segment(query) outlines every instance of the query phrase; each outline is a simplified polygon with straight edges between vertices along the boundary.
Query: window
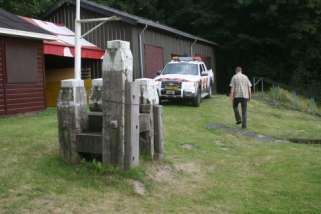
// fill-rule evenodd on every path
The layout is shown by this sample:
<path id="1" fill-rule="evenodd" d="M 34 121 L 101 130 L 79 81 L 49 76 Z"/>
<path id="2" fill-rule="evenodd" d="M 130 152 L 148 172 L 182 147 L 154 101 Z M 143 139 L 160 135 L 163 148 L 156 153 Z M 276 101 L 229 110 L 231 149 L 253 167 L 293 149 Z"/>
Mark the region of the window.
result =
<path id="1" fill-rule="evenodd" d="M 34 41 L 17 38 L 7 38 L 6 43 L 6 70 L 8 83 L 31 83 L 37 81 L 37 55 L 38 43 Z"/>
<path id="2" fill-rule="evenodd" d="M 178 74 L 195 75 L 199 75 L 198 70 L 198 68 L 196 64 L 192 64 L 183 62 L 181 63 L 171 63 L 167 64 L 162 73 L 162 75 L 173 74 Z"/>

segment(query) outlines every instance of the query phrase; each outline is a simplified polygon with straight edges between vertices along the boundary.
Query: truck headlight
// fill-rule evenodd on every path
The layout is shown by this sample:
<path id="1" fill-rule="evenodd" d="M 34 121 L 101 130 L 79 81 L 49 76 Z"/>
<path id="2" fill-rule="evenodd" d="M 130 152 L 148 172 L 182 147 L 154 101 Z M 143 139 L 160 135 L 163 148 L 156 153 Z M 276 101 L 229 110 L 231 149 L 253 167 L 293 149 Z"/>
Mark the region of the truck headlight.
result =
<path id="1" fill-rule="evenodd" d="M 183 82 L 182 87 L 184 91 L 186 91 L 190 92 L 195 93 L 196 89 L 195 84 L 194 82 Z"/>

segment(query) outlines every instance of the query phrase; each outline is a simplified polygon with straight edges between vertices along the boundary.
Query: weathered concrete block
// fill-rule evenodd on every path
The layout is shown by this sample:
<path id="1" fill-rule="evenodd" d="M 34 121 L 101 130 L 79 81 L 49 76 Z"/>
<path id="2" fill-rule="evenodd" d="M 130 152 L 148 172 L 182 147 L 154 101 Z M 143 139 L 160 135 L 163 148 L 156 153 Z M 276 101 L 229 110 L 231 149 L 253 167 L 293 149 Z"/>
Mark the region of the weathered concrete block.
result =
<path id="1" fill-rule="evenodd" d="M 146 132 L 150 130 L 152 128 L 151 125 L 151 119 L 150 121 L 151 114 L 149 113 L 140 113 L 139 116 L 139 122 L 140 126 L 139 124 L 140 133 L 142 132 Z"/>
<path id="2" fill-rule="evenodd" d="M 151 113 L 153 108 L 153 105 L 149 104 L 140 104 L 139 109 L 141 114 L 142 113 Z"/>
<path id="3" fill-rule="evenodd" d="M 92 111 L 98 112 L 102 112 L 102 95 L 103 83 L 103 79 L 101 78 L 96 79 L 92 80 L 92 86 L 91 93 L 89 97 L 89 109 Z"/>
<path id="4" fill-rule="evenodd" d="M 79 160 L 79 156 L 77 152 L 76 141 L 76 134 L 80 133 L 82 129 L 86 128 L 87 120 L 87 114 L 86 110 L 87 106 L 86 99 L 86 95 L 84 85 L 82 80 L 72 80 L 63 80 L 61 84 L 61 88 L 60 93 L 57 104 L 58 128 L 59 136 L 60 154 L 65 161 L 69 163 L 77 163 Z"/>
<path id="5" fill-rule="evenodd" d="M 108 41 L 107 46 L 107 50 L 104 57 L 102 68 L 103 68 L 103 72 L 111 71 L 115 71 L 124 72 L 127 80 L 130 82 L 134 81 L 133 80 L 133 57 L 130 48 L 130 43 L 125 41 L 117 40 L 113 40 L 115 41 Z"/>
<path id="6" fill-rule="evenodd" d="M 138 84 L 140 89 L 141 99 L 140 103 L 143 104 L 147 104 L 158 105 L 159 103 L 159 98 L 156 86 L 156 82 L 152 79 L 146 78 L 140 78 L 142 79 L 137 79 L 134 81 Z"/>

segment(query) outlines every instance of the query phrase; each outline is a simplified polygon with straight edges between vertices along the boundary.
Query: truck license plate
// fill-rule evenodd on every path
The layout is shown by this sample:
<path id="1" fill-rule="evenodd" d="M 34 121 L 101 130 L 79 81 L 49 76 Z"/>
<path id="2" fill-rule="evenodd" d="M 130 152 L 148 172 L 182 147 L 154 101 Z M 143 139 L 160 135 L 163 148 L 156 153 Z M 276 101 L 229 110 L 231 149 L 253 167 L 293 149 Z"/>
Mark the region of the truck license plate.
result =
<path id="1" fill-rule="evenodd" d="M 169 95 L 174 95 L 175 93 L 175 91 L 170 90 L 166 90 L 166 94 Z"/>
<path id="2" fill-rule="evenodd" d="M 168 86 L 167 85 L 166 90 L 176 91 L 177 90 L 177 86 Z"/>

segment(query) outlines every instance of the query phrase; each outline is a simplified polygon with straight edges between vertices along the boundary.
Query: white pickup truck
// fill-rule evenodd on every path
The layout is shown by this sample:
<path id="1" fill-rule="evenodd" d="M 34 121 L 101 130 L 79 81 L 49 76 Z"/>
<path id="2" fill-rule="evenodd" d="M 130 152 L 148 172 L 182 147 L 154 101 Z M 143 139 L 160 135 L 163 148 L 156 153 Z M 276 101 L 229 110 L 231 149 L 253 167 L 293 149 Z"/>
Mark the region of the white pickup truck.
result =
<path id="1" fill-rule="evenodd" d="M 206 67 L 205 63 L 198 57 L 174 57 L 164 68 L 155 79 L 159 96 L 160 102 L 161 104 L 162 100 L 171 99 L 176 99 L 191 100 L 194 106 L 198 107 L 200 104 L 202 98 L 206 97 L 210 97 L 212 93 L 212 89 L 214 82 L 214 75 L 211 69 L 209 71 Z"/>

